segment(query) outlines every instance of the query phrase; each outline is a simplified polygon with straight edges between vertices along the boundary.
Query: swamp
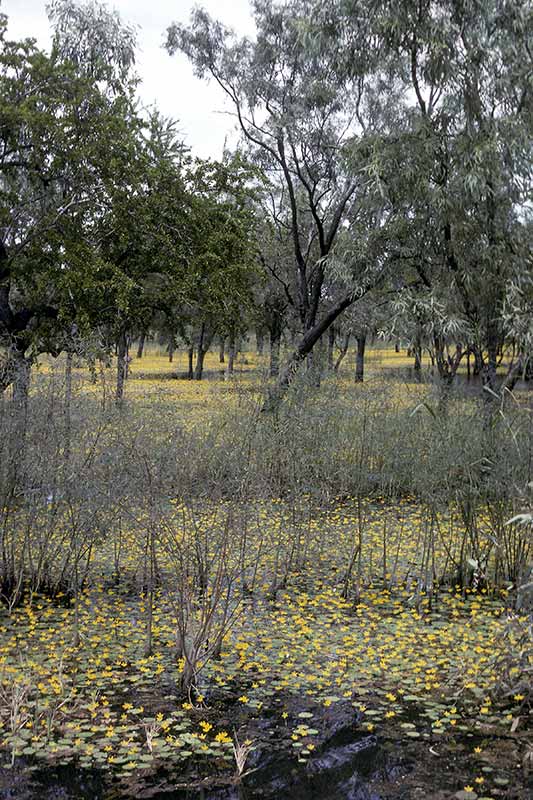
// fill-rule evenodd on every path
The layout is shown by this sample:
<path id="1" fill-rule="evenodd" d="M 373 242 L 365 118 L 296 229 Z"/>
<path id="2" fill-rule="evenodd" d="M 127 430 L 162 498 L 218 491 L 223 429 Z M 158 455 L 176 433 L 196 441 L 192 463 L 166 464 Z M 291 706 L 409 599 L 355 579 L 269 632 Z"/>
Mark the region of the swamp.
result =
<path id="1" fill-rule="evenodd" d="M 533 764 L 533 4 L 527 0 L 205 0 L 205 8 L 185 1 L 3 0 L 0 11 L 0 800 L 531 800 Z"/>

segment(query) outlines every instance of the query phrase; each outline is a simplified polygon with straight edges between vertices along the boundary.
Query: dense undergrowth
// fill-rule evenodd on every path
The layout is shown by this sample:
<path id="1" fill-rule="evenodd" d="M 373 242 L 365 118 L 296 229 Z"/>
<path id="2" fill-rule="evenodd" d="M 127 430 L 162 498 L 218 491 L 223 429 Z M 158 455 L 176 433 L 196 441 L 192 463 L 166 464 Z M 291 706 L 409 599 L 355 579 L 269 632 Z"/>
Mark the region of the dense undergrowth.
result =
<path id="1" fill-rule="evenodd" d="M 66 393 L 59 366 L 38 372 L 26 410 L 2 398 L 0 421 L 2 619 L 0 633 L 2 743 L 7 763 L 36 758 L 103 768 L 127 783 L 163 764 L 188 777 L 209 771 L 215 776 L 244 770 L 255 720 L 273 714 L 298 760 L 307 761 L 319 745 L 323 710 L 348 703 L 361 729 L 431 743 L 475 735 L 484 742 L 472 756 L 472 776 L 466 790 L 451 777 L 449 791 L 519 797 L 519 773 L 501 772 L 488 755 L 500 736 L 515 738 L 520 759 L 527 758 L 531 695 L 531 530 L 526 518 L 530 502 L 533 424 L 527 391 L 490 410 L 460 386 L 444 400 L 432 384 L 409 383 L 376 365 L 366 384 L 355 386 L 345 378 L 327 378 L 319 390 L 302 379 L 276 415 L 263 413 L 261 373 L 251 356 L 231 382 L 162 380 L 163 360 L 153 357 L 131 373 L 127 407 L 117 411 L 105 383 L 92 384 L 82 367 L 76 373 L 72 395 Z"/>

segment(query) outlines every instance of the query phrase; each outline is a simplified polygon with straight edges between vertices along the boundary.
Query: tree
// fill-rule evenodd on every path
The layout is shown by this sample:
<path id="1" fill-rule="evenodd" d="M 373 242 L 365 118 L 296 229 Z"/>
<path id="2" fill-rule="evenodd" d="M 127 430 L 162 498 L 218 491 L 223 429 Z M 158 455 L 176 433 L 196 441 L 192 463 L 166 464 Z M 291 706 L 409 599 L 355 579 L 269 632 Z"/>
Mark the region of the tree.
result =
<path id="1" fill-rule="evenodd" d="M 167 48 L 171 54 L 180 49 L 188 55 L 200 77 L 211 76 L 231 99 L 243 137 L 257 161 L 276 186 L 279 200 L 288 211 L 291 238 L 295 295 L 294 300 L 300 324 L 300 338 L 286 368 L 280 376 L 280 389 L 288 384 L 294 371 L 337 317 L 381 278 L 382 270 L 366 260 L 363 242 L 351 250 L 346 270 L 348 281 L 337 295 L 328 291 L 328 267 L 341 230 L 367 201 L 368 176 L 365 171 L 367 152 L 354 143 L 378 131 L 383 121 L 378 109 L 392 101 L 392 93 L 379 80 L 374 51 L 362 25 L 358 45 L 361 56 L 355 74 L 338 74 L 338 50 L 314 49 L 307 39 L 308 17 L 313 5 L 309 0 L 296 0 L 279 4 L 266 0 L 257 0 L 253 5 L 257 30 L 256 40 L 238 39 L 201 9 L 193 12 L 190 29 L 174 23 L 168 30 Z M 352 155 L 350 170 L 345 162 L 349 144 Z"/>
<path id="2" fill-rule="evenodd" d="M 509 306 L 509 292 L 516 298 L 525 270 L 531 269 L 530 241 L 524 232 L 531 215 L 533 132 L 532 49 L 533 13 L 529 3 L 518 0 L 507 2 L 413 0 L 380 4 L 372 22 L 395 75 L 409 90 L 414 101 L 399 127 L 397 140 L 377 155 L 373 169 L 397 216 L 399 240 L 418 252 L 413 272 L 417 279 L 417 306 L 432 327 L 431 341 L 440 375 L 445 385 L 452 381 L 462 357 L 472 351 L 481 367 L 486 398 L 495 397 L 499 388 L 512 386 L 523 365 L 525 352 L 518 350 L 500 387 L 496 373 L 500 353 L 514 334 L 504 310 Z M 344 25 L 350 25 L 351 13 L 344 15 Z"/>
<path id="3" fill-rule="evenodd" d="M 52 0 L 46 7 L 49 18 L 55 29 L 52 53 L 55 59 L 72 64 L 78 74 L 100 83 L 107 93 L 121 93 L 131 84 L 131 70 L 135 62 L 136 44 L 136 31 L 124 23 L 117 11 L 108 9 L 106 5 L 92 0 L 81 2 L 74 0 Z"/>
<path id="4" fill-rule="evenodd" d="M 201 379 L 203 371 L 203 359 L 216 333 L 235 341 L 236 337 L 245 330 L 253 301 L 252 290 L 257 269 L 254 230 L 253 192 L 251 182 L 255 172 L 238 156 L 228 156 L 221 162 L 196 160 L 188 170 L 187 183 L 190 194 L 191 212 L 188 222 L 188 234 L 191 243 L 185 280 L 185 293 L 189 310 L 197 329 L 197 361 L 196 378 Z"/>
<path id="5" fill-rule="evenodd" d="M 71 63 L 62 61 L 57 53 L 47 57 L 31 41 L 11 42 L 6 37 L 6 20 L 3 16 L 0 31 L 0 102 L 2 109 L 0 172 L 0 335 L 5 349 L 0 386 L 2 390 L 18 375 L 27 373 L 27 359 L 31 360 L 33 352 L 57 352 L 64 345 L 64 337 L 77 317 L 77 302 L 90 275 L 82 231 L 92 225 L 103 207 L 109 182 L 116 179 L 131 157 L 131 103 L 128 93 L 108 94 L 86 76 L 78 74 Z"/>

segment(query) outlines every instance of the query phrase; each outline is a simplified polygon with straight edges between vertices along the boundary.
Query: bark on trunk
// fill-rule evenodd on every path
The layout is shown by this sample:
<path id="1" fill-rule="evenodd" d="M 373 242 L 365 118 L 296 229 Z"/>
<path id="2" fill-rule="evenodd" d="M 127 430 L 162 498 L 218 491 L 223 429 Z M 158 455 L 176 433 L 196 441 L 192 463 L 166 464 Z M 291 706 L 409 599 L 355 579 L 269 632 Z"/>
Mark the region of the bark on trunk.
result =
<path id="1" fill-rule="evenodd" d="M 192 380 L 194 376 L 194 369 L 193 365 L 194 361 L 194 347 L 192 344 L 188 349 L 188 368 L 187 379 Z"/>
<path id="2" fill-rule="evenodd" d="M 137 353 L 136 355 L 139 360 L 143 357 L 146 337 L 146 333 L 142 332 L 140 336 L 138 344 Z"/>
<path id="3" fill-rule="evenodd" d="M 269 372 L 271 377 L 277 377 L 279 374 L 280 352 L 280 343 L 281 335 L 279 329 L 274 329 L 270 331 L 270 363 Z"/>
<path id="4" fill-rule="evenodd" d="M 225 339 L 224 337 L 220 337 L 219 348 L 219 363 L 224 364 L 225 362 Z"/>
<path id="5" fill-rule="evenodd" d="M 497 391 L 497 370 L 498 344 L 497 333 L 493 330 L 489 330 L 487 337 L 487 359 L 482 370 L 482 382 L 485 400 L 489 401 L 494 398 L 494 395 Z"/>
<path id="6" fill-rule="evenodd" d="M 356 358 L 355 381 L 358 382 L 363 382 L 364 378 L 364 362 L 366 343 L 366 335 L 361 335 L 356 338 L 357 345 Z"/>
<path id="7" fill-rule="evenodd" d="M 72 376 L 73 356 L 71 352 L 67 352 L 65 366 L 65 407 L 64 411 L 65 417 L 65 462 L 67 465 L 70 460 L 71 446 L 71 415 L 72 393 Z"/>
<path id="8" fill-rule="evenodd" d="M 228 361 L 226 371 L 226 378 L 231 377 L 234 373 L 234 367 L 236 351 L 236 343 L 235 334 L 231 332 L 229 339 Z"/>
<path id="9" fill-rule="evenodd" d="M 312 350 L 315 344 L 330 326 L 339 317 L 341 313 L 355 302 L 356 297 L 351 293 L 341 298 L 313 327 L 305 331 L 297 346 L 281 372 L 276 386 L 270 389 L 263 408 L 264 411 L 276 411 L 282 398 L 306 357 Z"/>
<path id="10" fill-rule="evenodd" d="M 196 364 L 195 366 L 194 379 L 198 381 L 202 380 L 203 376 L 204 363 L 205 357 L 205 351 L 199 348 L 197 354 Z"/>
<path id="11" fill-rule="evenodd" d="M 474 347 L 472 350 L 474 357 L 474 362 L 473 374 L 476 378 L 481 374 L 483 367 L 483 356 L 481 351 L 479 347 Z"/>
<path id="12" fill-rule="evenodd" d="M 28 359 L 20 351 L 15 351 L 14 362 L 14 370 L 12 395 L 13 399 L 13 403 L 15 407 L 26 415 L 28 402 L 31 371 L 31 365 Z"/>
<path id="13" fill-rule="evenodd" d="M 205 323 L 202 323 L 198 339 L 197 352 L 197 357 L 194 375 L 195 380 L 202 380 L 203 374 L 205 356 L 210 346 L 212 339 L 212 334 L 210 334 Z"/>
<path id="14" fill-rule="evenodd" d="M 419 375 L 421 371 L 421 348 L 417 342 L 413 348 L 414 362 L 413 368 L 415 372 Z"/>
<path id="15" fill-rule="evenodd" d="M 346 333 L 338 356 L 334 366 L 334 371 L 337 373 L 348 351 L 350 341 L 351 337 L 351 332 Z"/>
<path id="16" fill-rule="evenodd" d="M 117 375 L 115 399 L 116 405 L 120 407 L 123 403 L 124 397 L 124 388 L 127 372 L 127 340 L 126 331 L 124 328 L 120 331 L 117 343 Z"/>

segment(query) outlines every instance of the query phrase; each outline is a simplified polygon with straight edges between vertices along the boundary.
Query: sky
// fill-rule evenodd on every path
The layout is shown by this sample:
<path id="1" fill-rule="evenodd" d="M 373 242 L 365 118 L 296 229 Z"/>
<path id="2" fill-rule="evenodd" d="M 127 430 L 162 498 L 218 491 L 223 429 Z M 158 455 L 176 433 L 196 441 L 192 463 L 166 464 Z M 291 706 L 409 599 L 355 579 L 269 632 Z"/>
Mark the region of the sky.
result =
<path id="1" fill-rule="evenodd" d="M 124 21 L 138 27 L 138 49 L 136 69 L 142 81 L 139 92 L 142 102 L 148 105 L 155 103 L 163 114 L 178 120 L 181 133 L 195 155 L 202 157 L 221 158 L 226 137 L 230 145 L 236 141 L 235 120 L 229 115 L 231 104 L 217 85 L 196 78 L 186 57 L 180 54 L 170 57 L 162 47 L 167 26 L 174 21 L 187 22 L 192 8 L 200 4 L 214 17 L 219 19 L 242 35 L 253 35 L 254 27 L 247 0 L 134 0 L 108 0 L 108 5 L 119 12 Z M 8 16 L 8 34 L 11 39 L 34 37 L 41 47 L 47 49 L 51 41 L 50 28 L 46 13 L 46 0 L 0 0 L 0 10 Z"/>

